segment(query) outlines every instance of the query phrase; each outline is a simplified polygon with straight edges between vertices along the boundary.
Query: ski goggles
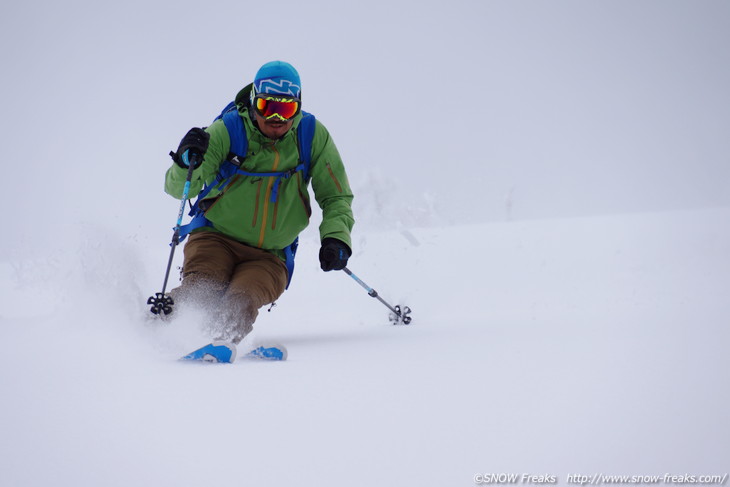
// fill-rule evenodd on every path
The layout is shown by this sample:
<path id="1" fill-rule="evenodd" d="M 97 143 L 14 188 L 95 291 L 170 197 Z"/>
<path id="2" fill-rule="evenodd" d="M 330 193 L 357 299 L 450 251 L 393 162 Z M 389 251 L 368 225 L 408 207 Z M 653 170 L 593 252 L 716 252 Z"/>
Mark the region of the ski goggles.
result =
<path id="1" fill-rule="evenodd" d="M 278 95 L 266 94 L 259 94 L 254 97 L 253 104 L 256 113 L 267 120 L 275 118 L 285 121 L 291 120 L 301 111 L 301 102 L 298 98 Z"/>

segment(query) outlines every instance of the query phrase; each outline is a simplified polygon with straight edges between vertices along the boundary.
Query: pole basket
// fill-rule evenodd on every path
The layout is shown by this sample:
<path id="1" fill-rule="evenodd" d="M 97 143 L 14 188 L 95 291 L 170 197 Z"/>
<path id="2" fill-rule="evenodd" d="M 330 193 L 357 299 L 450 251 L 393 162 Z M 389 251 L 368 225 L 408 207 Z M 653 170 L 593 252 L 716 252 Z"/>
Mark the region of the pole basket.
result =
<path id="1" fill-rule="evenodd" d="M 148 298 L 147 304 L 151 306 L 150 310 L 153 314 L 158 315 L 162 314 L 167 315 L 171 313 L 174 302 L 171 296 L 160 293 L 156 293 L 155 295 Z"/>
<path id="2" fill-rule="evenodd" d="M 407 306 L 402 307 L 396 304 L 395 308 L 395 312 L 391 312 L 389 316 L 390 321 L 395 325 L 402 324 L 409 325 L 411 322 L 411 316 L 410 318 L 411 309 Z"/>

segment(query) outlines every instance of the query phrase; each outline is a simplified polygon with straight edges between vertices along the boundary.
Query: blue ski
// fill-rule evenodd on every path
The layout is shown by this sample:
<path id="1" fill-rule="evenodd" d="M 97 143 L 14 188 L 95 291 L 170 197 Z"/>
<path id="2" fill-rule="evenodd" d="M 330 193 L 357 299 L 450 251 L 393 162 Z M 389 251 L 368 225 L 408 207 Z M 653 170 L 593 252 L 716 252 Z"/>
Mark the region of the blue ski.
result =
<path id="1" fill-rule="evenodd" d="M 214 363 L 231 363 L 235 361 L 237 353 L 236 347 L 233 343 L 222 341 L 215 341 L 200 348 L 181 358 L 180 360 L 191 361 L 200 361 Z M 287 359 L 288 353 L 286 347 L 277 343 L 265 344 L 259 344 L 245 355 L 244 358 L 277 361 L 282 361 Z"/>
<path id="2" fill-rule="evenodd" d="M 237 351 L 236 347 L 233 343 L 222 341 L 215 341 L 200 348 L 181 358 L 180 360 L 197 361 L 201 361 L 215 363 L 231 363 L 235 360 Z"/>
<path id="3" fill-rule="evenodd" d="M 245 358 L 261 359 L 265 360 L 282 361 L 287 359 L 288 353 L 287 349 L 283 345 L 271 343 L 273 344 L 260 344 L 255 348 L 246 354 Z"/>

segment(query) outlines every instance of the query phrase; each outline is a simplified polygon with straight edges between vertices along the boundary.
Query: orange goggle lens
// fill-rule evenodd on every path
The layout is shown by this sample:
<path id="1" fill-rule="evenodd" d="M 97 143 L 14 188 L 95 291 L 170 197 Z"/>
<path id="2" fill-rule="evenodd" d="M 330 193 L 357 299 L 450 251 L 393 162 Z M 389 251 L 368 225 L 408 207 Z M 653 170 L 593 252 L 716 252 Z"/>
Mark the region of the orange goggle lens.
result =
<path id="1" fill-rule="evenodd" d="M 277 118 L 284 120 L 289 120 L 298 114 L 300 109 L 300 103 L 298 99 L 276 97 L 269 95 L 258 95 L 255 100 L 255 108 L 258 114 L 266 119 Z"/>

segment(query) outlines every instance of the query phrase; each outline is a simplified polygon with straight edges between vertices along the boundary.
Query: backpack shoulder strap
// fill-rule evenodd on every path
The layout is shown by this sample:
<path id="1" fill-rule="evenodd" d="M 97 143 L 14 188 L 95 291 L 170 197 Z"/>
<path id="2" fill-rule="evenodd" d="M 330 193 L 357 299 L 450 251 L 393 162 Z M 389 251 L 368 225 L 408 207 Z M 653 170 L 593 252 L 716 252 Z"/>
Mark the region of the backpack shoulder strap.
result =
<path id="1" fill-rule="evenodd" d="M 221 117 L 228 131 L 230 142 L 230 152 L 242 159 L 246 157 L 248 148 L 248 139 L 245 126 L 241 117 L 236 109 L 224 113 Z"/>
<path id="2" fill-rule="evenodd" d="M 307 112 L 303 112 L 303 116 L 298 126 L 297 131 L 300 159 L 304 165 L 303 170 L 303 175 L 304 181 L 308 181 L 310 176 L 310 171 L 312 152 L 313 139 L 316 127 L 316 120 L 315 116 Z"/>

